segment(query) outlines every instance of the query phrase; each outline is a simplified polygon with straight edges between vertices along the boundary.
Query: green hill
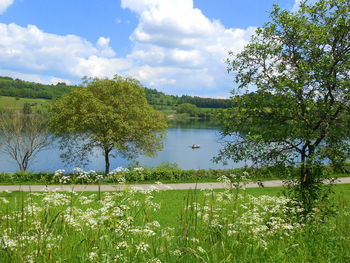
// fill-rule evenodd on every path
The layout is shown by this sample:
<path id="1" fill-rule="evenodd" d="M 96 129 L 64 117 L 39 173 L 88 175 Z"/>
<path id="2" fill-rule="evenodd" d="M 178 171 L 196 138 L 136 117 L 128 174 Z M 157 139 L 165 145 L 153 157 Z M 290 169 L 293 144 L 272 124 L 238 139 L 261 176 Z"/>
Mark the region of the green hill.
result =
<path id="1" fill-rule="evenodd" d="M 18 79 L 13 79 L 9 77 L 0 77 L 0 96 L 6 96 L 22 98 L 43 99 L 51 99 L 58 98 L 77 86 L 66 85 L 65 83 L 59 83 L 55 85 L 48 85 L 25 81 Z M 149 104 L 154 105 L 173 108 L 173 107 L 181 104 L 188 103 L 195 105 L 200 108 L 226 108 L 232 106 L 231 100 L 227 99 L 205 98 L 194 96 L 181 95 L 183 96 L 168 95 L 155 89 L 145 88 L 146 97 Z M 4 106 L 2 100 L 0 105 Z"/>

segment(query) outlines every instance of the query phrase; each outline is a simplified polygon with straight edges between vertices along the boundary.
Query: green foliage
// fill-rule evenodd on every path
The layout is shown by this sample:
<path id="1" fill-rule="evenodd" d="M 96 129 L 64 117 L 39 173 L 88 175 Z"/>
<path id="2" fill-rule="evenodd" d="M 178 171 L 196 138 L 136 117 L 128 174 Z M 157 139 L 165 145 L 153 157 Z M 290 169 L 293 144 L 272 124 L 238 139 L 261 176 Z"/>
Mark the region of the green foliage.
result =
<path id="1" fill-rule="evenodd" d="M 74 86 L 68 86 L 63 83 L 59 83 L 55 85 L 47 85 L 15 79 L 15 80 L 9 77 L 0 77 L 0 95 L 18 97 L 30 98 L 34 98 L 51 99 L 60 97 L 64 94 L 70 91 Z"/>
<path id="2" fill-rule="evenodd" d="M 30 104 L 27 102 L 25 102 L 22 109 L 22 113 L 25 114 L 31 114 L 32 112 L 31 104 Z"/>
<path id="3" fill-rule="evenodd" d="M 47 85 L 15 79 L 15 80 L 9 77 L 0 77 L 0 95 L 16 97 L 16 99 L 25 98 L 35 98 L 52 99 L 59 98 L 70 91 L 77 86 L 67 85 L 64 83 L 58 83 L 55 85 Z M 228 99 L 202 98 L 197 96 L 193 96 L 181 95 L 183 96 L 168 95 L 154 89 L 145 88 L 146 98 L 149 104 L 161 106 L 170 106 L 173 108 L 180 104 L 186 103 L 190 103 L 202 108 L 226 108 L 232 106 L 232 102 Z"/>
<path id="4" fill-rule="evenodd" d="M 165 163 L 153 168 L 148 168 L 133 166 L 124 171 L 117 172 L 113 171 L 107 176 L 100 177 L 104 173 L 96 171 L 85 171 L 77 168 L 71 173 L 66 174 L 61 170 L 56 171 L 55 174 L 46 172 L 40 173 L 23 172 L 19 171 L 15 173 L 0 173 L 0 183 L 7 184 L 28 183 L 49 184 L 64 183 L 63 177 L 65 177 L 67 183 L 91 184 L 102 183 L 118 183 L 122 179 L 127 183 L 137 183 L 144 182 L 152 183 L 157 181 L 174 183 L 179 182 L 213 182 L 225 176 L 231 180 L 241 181 L 241 179 L 246 178 L 253 181 L 272 180 L 280 178 L 297 178 L 300 172 L 300 168 L 291 168 L 288 173 L 284 170 L 277 167 L 251 168 L 219 169 L 183 170 L 178 168 L 177 164 L 173 163 Z M 350 171 L 339 174 L 330 167 L 325 166 L 321 170 L 326 170 L 332 177 L 343 176 L 349 176 Z M 287 191 L 293 191 L 297 188 L 291 188 Z"/>
<path id="5" fill-rule="evenodd" d="M 197 106 L 194 105 L 189 103 L 185 103 L 181 104 L 177 107 L 176 112 L 182 114 L 180 113 L 185 113 L 191 115 L 189 116 L 193 117 L 197 116 L 198 112 L 198 110 Z"/>
<path id="6" fill-rule="evenodd" d="M 286 206 L 291 200 L 276 196 L 276 192 L 271 189 L 253 189 L 241 190 L 237 196 L 230 191 L 130 191 L 103 192 L 98 194 L 58 192 L 28 193 L 18 192 L 9 193 L 3 192 L 0 197 L 0 217 L 5 219 L 0 221 L 0 254 L 1 262 L 115 262 L 178 262 L 247 262 L 251 263 L 270 262 L 292 263 L 307 262 L 348 262 L 350 258 L 349 221 L 349 195 L 340 194 L 349 191 L 349 185 L 338 186 L 339 211 L 331 217 L 322 218 L 319 210 L 312 214 L 311 223 L 306 225 L 300 223 L 296 215 L 299 209 Z"/>
<path id="7" fill-rule="evenodd" d="M 313 186 L 322 182 L 324 174 L 315 172 L 317 165 L 325 161 L 341 164 L 349 157 L 350 149 L 349 141 L 350 133 L 350 102 L 349 98 L 350 90 L 350 4 L 348 0 L 321 0 L 313 4 L 304 3 L 298 12 L 283 11 L 276 5 L 271 13 L 271 22 L 266 23 L 264 27 L 258 29 L 248 45 L 237 55 L 232 54 L 228 61 L 228 70 L 234 73 L 240 91 L 255 85 L 257 91 L 249 94 L 235 95 L 233 101 L 236 107 L 226 110 L 220 114 L 224 135 L 234 135 L 233 141 L 229 142 L 216 160 L 232 159 L 236 161 L 250 160 L 259 165 L 278 165 L 284 167 L 300 165 L 299 185 L 303 189 L 300 193 L 304 202 L 311 202 L 318 198 Z M 307 189 L 314 193 L 311 197 Z"/>
<path id="8" fill-rule="evenodd" d="M 201 98 L 203 97 L 183 95 L 182 96 L 172 95 L 167 95 L 154 89 L 145 88 L 146 97 L 149 104 L 154 105 L 173 106 L 177 106 L 185 103 L 189 103 L 194 105 L 200 108 L 227 108 L 234 105 L 232 103 L 229 99 Z"/>
<path id="9" fill-rule="evenodd" d="M 51 110 L 50 127 L 57 134 L 62 135 L 61 146 L 67 149 L 66 156 L 66 160 L 86 160 L 89 154 L 96 148 L 102 149 L 105 159 L 105 173 L 109 173 L 109 158 L 113 151 L 127 158 L 133 158 L 140 154 L 151 155 L 161 149 L 162 145 L 162 140 L 166 126 L 163 116 L 148 105 L 145 96 L 144 90 L 140 83 L 135 79 L 116 76 L 112 80 L 106 79 L 91 79 L 86 82 L 86 86 L 77 88 L 54 103 Z"/>

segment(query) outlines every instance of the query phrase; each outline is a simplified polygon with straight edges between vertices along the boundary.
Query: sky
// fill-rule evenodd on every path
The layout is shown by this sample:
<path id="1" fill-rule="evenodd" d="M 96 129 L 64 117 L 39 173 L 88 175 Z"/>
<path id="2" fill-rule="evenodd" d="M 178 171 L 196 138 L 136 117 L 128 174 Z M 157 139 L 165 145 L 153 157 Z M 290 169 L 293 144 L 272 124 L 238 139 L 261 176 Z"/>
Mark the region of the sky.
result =
<path id="1" fill-rule="evenodd" d="M 282 8 L 288 10 L 296 10 L 300 0 L 146 0 L 0 0 L 0 76 L 8 76 L 25 80 L 43 83 L 65 82 L 69 84 L 80 84 L 82 76 L 105 78 L 116 74 L 133 77 L 141 81 L 144 86 L 175 95 L 195 95 L 203 97 L 227 98 L 235 85 L 233 77 L 227 73 L 225 61 L 229 51 L 239 53 L 248 42 L 255 29 L 269 20 L 268 12 L 272 9 L 272 4 L 277 4 Z"/>

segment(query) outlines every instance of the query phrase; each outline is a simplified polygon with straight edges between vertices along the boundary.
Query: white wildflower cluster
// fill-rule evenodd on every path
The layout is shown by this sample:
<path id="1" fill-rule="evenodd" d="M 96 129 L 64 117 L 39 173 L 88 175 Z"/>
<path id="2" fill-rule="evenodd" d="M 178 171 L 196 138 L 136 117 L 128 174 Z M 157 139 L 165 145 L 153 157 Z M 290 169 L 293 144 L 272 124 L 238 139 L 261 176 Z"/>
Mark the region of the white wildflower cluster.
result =
<path id="1" fill-rule="evenodd" d="M 98 174 L 95 170 L 85 171 L 80 168 L 74 168 L 71 174 L 65 174 L 65 170 L 59 170 L 55 171 L 54 176 L 54 181 L 64 184 L 79 183 L 95 183 L 100 181 L 104 179 L 104 177 L 102 174 Z"/>
<path id="2" fill-rule="evenodd" d="M 249 175 L 248 173 L 244 171 L 242 174 L 234 174 L 224 175 L 218 178 L 218 181 L 228 185 L 229 187 L 238 189 L 241 188 L 245 188 L 249 181 Z"/>
<path id="3" fill-rule="evenodd" d="M 124 172 L 128 172 L 129 170 L 128 168 L 118 167 L 117 167 L 108 174 L 108 177 L 112 179 L 112 181 L 116 181 L 121 184 L 125 183 L 125 178 L 123 174 Z"/>
<path id="4" fill-rule="evenodd" d="M 133 171 L 141 172 L 145 170 L 144 169 L 143 167 L 135 167 L 134 169 L 133 167 Z"/>
<path id="5" fill-rule="evenodd" d="M 152 242 L 160 236 L 166 236 L 170 239 L 170 233 L 161 227 L 159 222 L 136 217 L 147 214 L 160 206 L 153 202 L 152 191 L 141 191 L 132 189 L 124 191 L 103 193 L 98 199 L 97 194 L 85 194 L 54 192 L 30 193 L 23 203 L 24 207 L 19 210 L 14 209 L 5 216 L 0 212 L 0 221 L 6 220 L 6 224 L 0 225 L 0 251 L 4 249 L 11 250 L 21 258 L 20 262 L 41 262 L 40 255 L 50 255 L 65 248 L 67 241 L 73 233 L 75 237 L 81 235 L 83 240 L 91 241 L 96 239 L 100 242 L 113 243 L 114 250 L 110 250 L 110 247 L 101 248 L 98 244 L 87 249 L 84 256 L 87 262 L 128 262 L 129 254 L 140 256 L 140 262 L 162 262 L 150 252 Z M 25 259 L 21 251 L 30 251 L 34 251 Z M 21 226 L 21 231 L 13 231 L 12 226 Z M 40 253 L 34 252 L 40 250 Z"/>
<path id="6" fill-rule="evenodd" d="M 289 236 L 292 232 L 300 230 L 304 225 L 300 223 L 300 217 L 303 210 L 296 201 L 283 197 L 260 196 L 256 197 L 246 194 L 238 194 L 229 190 L 222 192 L 214 193 L 209 191 L 211 198 L 206 200 L 206 202 L 201 204 L 197 202 L 192 203 L 185 209 L 195 213 L 198 220 L 206 224 L 207 228 L 202 231 L 217 233 L 217 232 L 226 233 L 228 237 L 238 236 L 242 233 L 248 233 L 253 243 L 266 247 L 271 236 L 276 235 L 284 237 Z M 188 241 L 193 242 L 193 239 Z"/>
<path id="7" fill-rule="evenodd" d="M 65 170 L 61 169 L 54 171 L 54 177 L 53 179 L 57 182 L 61 183 L 62 184 L 67 184 L 72 183 L 72 179 L 71 176 L 67 175 L 65 175 Z"/>
<path id="8" fill-rule="evenodd" d="M 143 242 L 142 242 L 136 246 L 137 250 L 138 251 L 142 252 L 146 252 L 149 247 L 149 245 L 147 243 Z"/>
<path id="9" fill-rule="evenodd" d="M 83 169 L 79 168 L 74 168 L 73 171 L 73 175 L 75 176 L 77 184 L 78 183 L 95 183 L 102 180 L 104 178 L 102 174 L 98 174 L 96 171 L 92 170 L 88 171 L 84 171 Z"/>

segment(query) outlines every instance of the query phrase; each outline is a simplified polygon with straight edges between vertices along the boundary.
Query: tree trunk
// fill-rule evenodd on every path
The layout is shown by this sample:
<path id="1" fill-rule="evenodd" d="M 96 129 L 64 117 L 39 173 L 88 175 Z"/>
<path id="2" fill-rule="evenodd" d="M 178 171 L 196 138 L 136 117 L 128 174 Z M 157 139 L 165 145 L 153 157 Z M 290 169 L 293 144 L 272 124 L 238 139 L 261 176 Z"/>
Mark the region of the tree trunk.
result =
<path id="1" fill-rule="evenodd" d="M 110 163 L 109 156 L 110 150 L 108 149 L 104 149 L 105 163 L 105 174 L 107 175 L 109 173 L 110 167 Z"/>
<path id="2" fill-rule="evenodd" d="M 305 189 L 311 184 L 312 184 L 312 159 L 314 152 L 314 147 L 313 145 L 309 145 L 308 148 L 308 154 L 306 154 L 306 150 L 305 147 L 301 153 L 301 164 L 300 179 L 300 183 L 302 188 Z"/>
<path id="3" fill-rule="evenodd" d="M 24 157 L 23 157 L 21 170 L 25 171 L 27 170 L 30 157 L 29 153 L 27 151 Z"/>
<path id="4" fill-rule="evenodd" d="M 305 179 L 306 169 L 306 153 L 304 148 L 301 153 L 301 161 L 300 178 L 300 185 L 303 186 L 303 183 Z"/>

